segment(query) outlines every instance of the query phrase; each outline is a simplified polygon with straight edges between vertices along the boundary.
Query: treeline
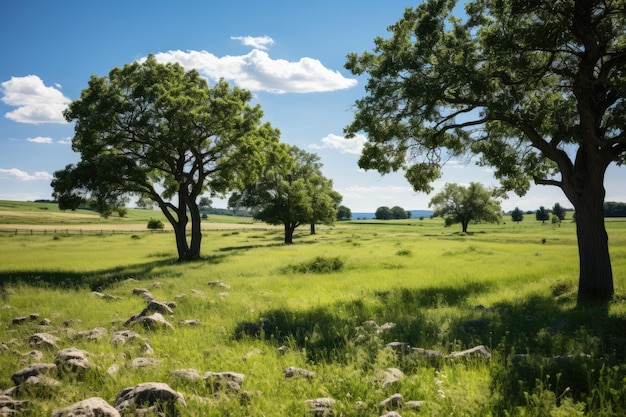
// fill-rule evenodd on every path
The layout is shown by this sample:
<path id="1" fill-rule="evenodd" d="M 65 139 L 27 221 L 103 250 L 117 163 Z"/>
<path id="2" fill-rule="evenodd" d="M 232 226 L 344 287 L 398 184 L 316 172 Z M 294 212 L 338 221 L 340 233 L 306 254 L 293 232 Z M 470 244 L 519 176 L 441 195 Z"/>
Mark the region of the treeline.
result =
<path id="1" fill-rule="evenodd" d="M 626 217 L 626 203 L 614 202 L 604 202 L 604 217 Z"/>

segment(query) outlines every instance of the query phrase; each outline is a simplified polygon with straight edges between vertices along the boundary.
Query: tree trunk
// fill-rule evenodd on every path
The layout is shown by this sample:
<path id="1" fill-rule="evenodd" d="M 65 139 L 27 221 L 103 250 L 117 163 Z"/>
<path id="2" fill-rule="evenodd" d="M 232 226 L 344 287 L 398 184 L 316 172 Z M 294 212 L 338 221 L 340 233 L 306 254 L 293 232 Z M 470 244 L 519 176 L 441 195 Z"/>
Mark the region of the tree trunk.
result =
<path id="1" fill-rule="evenodd" d="M 467 233 L 468 226 L 469 222 L 469 220 L 463 220 L 462 223 L 462 231 L 463 233 Z"/>
<path id="2" fill-rule="evenodd" d="M 202 238 L 201 225 L 201 220 L 199 208 L 195 201 L 196 200 L 191 199 L 187 204 L 191 217 L 191 241 L 188 255 L 186 260 L 194 260 L 200 258 L 201 242 Z"/>
<path id="3" fill-rule="evenodd" d="M 284 242 L 286 244 L 292 244 L 293 242 L 293 234 L 295 229 L 290 222 L 285 222 L 284 225 L 284 233 L 285 231 Z"/>
<path id="4" fill-rule="evenodd" d="M 608 236 L 604 225 L 603 197 L 594 196 L 594 198 L 580 198 L 575 207 L 575 215 L 578 243 L 580 268 L 578 298 L 579 302 L 605 302 L 610 300 L 614 293 L 613 277 L 608 242 Z"/>
<path id="5" fill-rule="evenodd" d="M 310 233 L 311 235 L 315 235 L 316 233 L 315 223 L 311 223 L 310 226 Z"/>

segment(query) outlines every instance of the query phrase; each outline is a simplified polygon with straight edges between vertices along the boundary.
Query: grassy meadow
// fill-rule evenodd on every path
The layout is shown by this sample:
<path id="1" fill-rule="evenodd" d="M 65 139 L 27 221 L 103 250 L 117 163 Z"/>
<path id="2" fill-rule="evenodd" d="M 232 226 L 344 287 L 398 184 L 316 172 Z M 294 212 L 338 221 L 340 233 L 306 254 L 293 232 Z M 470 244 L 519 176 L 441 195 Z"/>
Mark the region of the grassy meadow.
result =
<path id="1" fill-rule="evenodd" d="M 470 224 L 468 235 L 459 233 L 460 226 L 444 227 L 442 219 L 338 222 L 334 227 L 318 227 L 317 235 L 309 235 L 305 225 L 296 231 L 293 245 L 283 245 L 282 229 L 228 216 L 209 216 L 204 227 L 202 260 L 178 264 L 172 232 L 149 233 L 144 225 L 159 213 L 131 209 L 126 217 L 103 219 L 90 212 L 62 213 L 51 204 L 0 202 L 0 341 L 8 348 L 0 351 L 0 392 L 15 386 L 10 377 L 32 361 L 28 340 L 33 333 L 44 332 L 59 336 L 58 348 L 75 347 L 89 352 L 92 366 L 84 375 L 58 374 L 61 385 L 38 392 L 25 391 L 19 399 L 31 400 L 22 415 L 42 416 L 94 395 L 112 404 L 121 389 L 147 381 L 164 382 L 184 395 L 187 406 L 178 408 L 181 416 L 311 416 L 306 399 L 333 398 L 332 416 L 381 416 L 388 411 L 379 403 L 397 392 L 406 400 L 423 401 L 420 411 L 406 406 L 396 410 L 401 416 L 618 416 L 626 414 L 626 220 L 607 220 L 616 291 L 615 301 L 604 307 L 576 307 L 578 258 L 574 223 L 567 219 L 559 227 L 535 221 L 533 215 L 517 225 L 508 218 L 500 225 Z M 147 289 L 157 301 L 177 303 L 172 317 L 166 317 L 174 329 L 134 329 L 144 338 L 121 345 L 110 343 L 114 332 L 125 329 L 124 322 L 147 306 L 143 298 L 132 293 L 137 288 Z M 172 371 L 191 368 L 203 373 L 231 371 L 246 374 L 241 393 L 232 393 L 180 378 Z M 427 358 L 411 349 L 397 351 L 386 345 L 394 341 L 447 354 L 482 345 L 490 347 L 492 358 Z M 159 361 L 154 366 L 132 369 L 132 360 L 145 355 L 145 343 L 154 351 L 148 356 Z M 108 334 L 97 342 L 80 338 L 77 333 L 104 326 Z M 284 369 L 291 366 L 314 372 L 314 377 L 285 378 Z M 390 368 L 398 368 L 404 375 L 395 383 L 384 383 L 384 372 Z M 90 227 L 103 233 L 81 235 L 67 231 Z M 55 349 L 43 349 L 43 362 L 54 362 Z M 39 318 L 14 325 L 13 319 L 33 314 Z M 384 331 L 367 322 L 394 323 Z M 178 325 L 181 320 L 197 320 L 201 326 Z M 18 230 L 53 230 L 48 233 L 14 233 Z M 245 331 L 262 324 L 259 335 Z M 106 300 L 95 295 L 95 291 L 114 297 Z M 38 324 L 44 317 L 51 321 L 46 327 Z M 114 364 L 120 371 L 108 372 Z"/>

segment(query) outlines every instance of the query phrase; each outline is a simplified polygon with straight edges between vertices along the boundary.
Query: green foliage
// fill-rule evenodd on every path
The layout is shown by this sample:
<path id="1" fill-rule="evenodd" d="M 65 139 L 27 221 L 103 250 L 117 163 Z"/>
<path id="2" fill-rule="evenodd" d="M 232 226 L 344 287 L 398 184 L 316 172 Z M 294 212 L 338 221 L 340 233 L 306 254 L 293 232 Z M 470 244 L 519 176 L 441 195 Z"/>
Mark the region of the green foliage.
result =
<path id="1" fill-rule="evenodd" d="M 612 202 L 604 202 L 604 217 L 626 217 L 626 203 Z"/>
<path id="2" fill-rule="evenodd" d="M 541 221 L 544 222 L 549 220 L 550 218 L 550 211 L 546 210 L 542 205 L 536 212 L 535 216 L 537 221 Z"/>
<path id="3" fill-rule="evenodd" d="M 337 220 L 350 220 L 352 217 L 352 213 L 350 209 L 351 208 L 345 207 L 347 206 L 340 205 L 337 209 Z"/>
<path id="4" fill-rule="evenodd" d="M 285 270 L 297 273 L 327 273 L 340 271 L 344 265 L 344 261 L 338 257 L 326 257 L 318 256 L 309 261 L 288 265 Z"/>
<path id="5" fill-rule="evenodd" d="M 147 224 L 147 228 L 150 229 L 163 229 L 164 227 L 164 223 L 159 219 L 155 219 L 151 218 L 148 222 Z"/>
<path id="6" fill-rule="evenodd" d="M 511 215 L 512 221 L 516 222 L 520 222 L 523 221 L 524 215 L 523 211 L 516 207 L 511 213 Z"/>

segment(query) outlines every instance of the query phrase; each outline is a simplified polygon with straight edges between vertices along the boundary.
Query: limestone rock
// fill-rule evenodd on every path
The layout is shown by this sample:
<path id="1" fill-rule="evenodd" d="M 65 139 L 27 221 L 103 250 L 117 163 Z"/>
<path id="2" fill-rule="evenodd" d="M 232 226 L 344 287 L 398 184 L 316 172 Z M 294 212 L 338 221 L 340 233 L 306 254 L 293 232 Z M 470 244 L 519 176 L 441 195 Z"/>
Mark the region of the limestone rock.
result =
<path id="1" fill-rule="evenodd" d="M 311 379 L 315 376 L 315 373 L 304 369 L 291 366 L 284 369 L 285 378 L 300 377 Z"/>
<path id="2" fill-rule="evenodd" d="M 52 412 L 52 417 L 120 417 L 120 414 L 118 410 L 109 404 L 103 399 L 99 397 L 93 397 L 81 401 L 74 404 L 61 410 L 56 410 Z"/>
<path id="3" fill-rule="evenodd" d="M 377 376 L 376 381 L 384 388 L 395 383 L 399 381 L 405 377 L 404 373 L 400 370 L 396 368 L 388 368 Z"/>
<path id="4" fill-rule="evenodd" d="M 13 374 L 11 378 L 15 385 L 19 385 L 25 382 L 29 377 L 35 377 L 40 375 L 49 373 L 57 370 L 57 365 L 52 363 L 37 363 L 28 366 L 20 370 Z"/>
<path id="5" fill-rule="evenodd" d="M 131 317 L 124 325 L 130 326 L 139 325 L 143 326 L 146 330 L 152 330 L 160 328 L 168 328 L 172 329 L 174 327 L 167 321 L 166 321 L 162 314 L 156 312 L 152 314 L 147 316 L 140 315 Z"/>
<path id="6" fill-rule="evenodd" d="M 114 407 L 122 413 L 128 409 L 133 409 L 145 406 L 157 406 L 157 408 L 166 412 L 166 415 L 175 415 L 176 405 L 186 406 L 183 395 L 169 387 L 166 383 L 154 382 L 148 382 L 139 384 L 133 387 L 129 387 L 124 389 L 118 394 L 114 403 Z"/>
<path id="7" fill-rule="evenodd" d="M 192 368 L 188 368 L 190 369 L 180 369 L 172 371 L 172 375 L 178 378 L 179 379 L 191 382 L 194 381 L 202 379 L 198 371 Z"/>
<path id="8" fill-rule="evenodd" d="M 404 399 L 402 395 L 398 393 L 397 393 L 379 403 L 380 408 L 385 410 L 396 409 L 401 408 L 404 404 Z"/>
<path id="9" fill-rule="evenodd" d="M 238 392 L 240 391 L 242 386 L 245 375 L 240 373 L 230 372 L 221 372 L 217 373 L 213 372 L 208 372 L 202 377 L 206 382 L 207 386 L 209 386 L 215 391 L 222 389 Z"/>
<path id="10" fill-rule="evenodd" d="M 448 356 L 451 358 L 460 358 L 477 357 L 481 358 L 490 359 L 491 357 L 491 353 L 488 347 L 483 345 L 480 345 L 463 351 L 453 352 Z"/>
<path id="11" fill-rule="evenodd" d="M 118 331 L 113 334 L 112 344 L 117 345 L 124 345 L 127 341 L 137 339 L 141 339 L 141 336 L 136 332 L 132 330 L 121 330 L 123 331 Z"/>
<path id="12" fill-rule="evenodd" d="M 311 400 L 306 400 L 305 402 L 310 408 L 310 412 L 316 417 L 323 417 L 332 415 L 332 407 L 336 401 L 334 399 L 326 397 L 323 398 L 319 398 Z"/>
<path id="13" fill-rule="evenodd" d="M 55 363 L 57 366 L 69 369 L 74 372 L 87 370 L 90 366 L 90 363 L 87 352 L 73 347 L 63 349 L 57 352 L 55 356 Z"/>
<path id="14" fill-rule="evenodd" d="M 88 340 L 93 341 L 99 340 L 107 334 L 107 332 L 106 328 L 102 327 L 98 327 L 90 330 L 85 331 L 81 331 L 76 334 L 77 337 L 82 337 Z"/>
<path id="15" fill-rule="evenodd" d="M 40 346 L 38 347 L 52 348 L 56 348 L 57 346 L 56 344 L 60 339 L 57 337 L 47 333 L 34 333 L 29 339 L 29 345 L 33 347 Z"/>
<path id="16" fill-rule="evenodd" d="M 130 365 L 131 368 L 143 368 L 155 366 L 159 365 L 161 363 L 157 359 L 151 358 L 140 357 L 138 358 L 133 359 Z"/>

